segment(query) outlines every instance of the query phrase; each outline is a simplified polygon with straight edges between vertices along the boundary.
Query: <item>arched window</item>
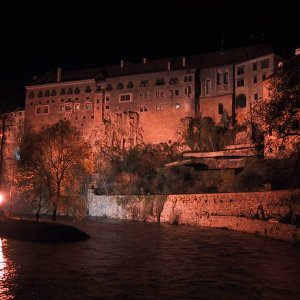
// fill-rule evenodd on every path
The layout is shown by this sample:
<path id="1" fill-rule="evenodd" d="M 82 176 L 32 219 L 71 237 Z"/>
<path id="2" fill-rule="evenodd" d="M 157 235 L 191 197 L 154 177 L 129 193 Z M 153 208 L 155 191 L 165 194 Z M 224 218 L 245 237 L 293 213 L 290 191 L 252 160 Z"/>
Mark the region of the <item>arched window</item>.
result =
<path id="1" fill-rule="evenodd" d="M 205 93 L 206 95 L 210 95 L 211 93 L 211 80 L 210 79 L 206 79 L 205 84 Z"/>
<path id="2" fill-rule="evenodd" d="M 246 98 L 245 94 L 239 94 L 236 98 L 236 108 L 242 108 L 246 107 Z"/>

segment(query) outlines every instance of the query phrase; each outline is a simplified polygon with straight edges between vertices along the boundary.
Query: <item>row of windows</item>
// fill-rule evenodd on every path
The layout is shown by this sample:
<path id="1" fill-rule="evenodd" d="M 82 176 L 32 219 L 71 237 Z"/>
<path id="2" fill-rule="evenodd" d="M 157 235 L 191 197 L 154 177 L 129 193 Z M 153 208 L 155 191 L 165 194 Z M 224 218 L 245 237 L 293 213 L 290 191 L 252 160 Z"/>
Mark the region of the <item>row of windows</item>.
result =
<path id="1" fill-rule="evenodd" d="M 35 98 L 36 97 L 40 98 L 43 97 L 57 96 L 58 94 L 58 92 L 57 91 L 53 89 L 52 91 L 47 90 L 43 92 L 44 91 L 39 91 L 35 94 L 34 92 L 30 92 L 29 97 L 31 99 Z M 59 95 L 76 94 L 80 94 L 81 90 L 77 87 L 73 90 L 72 88 L 64 89 L 64 88 L 60 90 Z M 87 86 L 84 91 L 86 92 L 84 93 L 91 93 L 91 91 L 92 91 L 90 86 Z"/>
<path id="2" fill-rule="evenodd" d="M 83 101 L 83 100 L 78 98 L 72 99 L 68 98 L 70 99 L 60 99 L 60 102 L 70 102 L 79 101 Z M 54 98 L 53 100 L 52 98 L 51 103 L 55 103 L 56 102 Z M 50 104 L 50 100 L 44 101 L 46 102 L 46 104 Z M 100 103 L 101 102 L 100 99 L 97 99 L 97 103 Z M 86 100 L 90 100 L 90 97 L 86 97 Z M 43 104 L 42 101 L 39 101 L 38 104 Z M 35 103 L 31 101 L 30 104 L 31 105 L 32 105 Z"/>
<path id="3" fill-rule="evenodd" d="M 82 103 L 74 103 L 74 106 L 73 103 L 66 103 L 59 106 L 59 112 L 66 112 L 79 111 L 81 108 Z M 48 105 L 43 105 L 41 106 L 36 106 L 35 111 L 36 115 L 38 115 L 49 114 L 50 110 L 50 106 Z M 84 105 L 84 110 L 87 111 L 91 111 L 92 109 L 92 102 L 85 102 Z"/>
<path id="4" fill-rule="evenodd" d="M 269 60 L 267 59 L 260 61 L 260 68 L 263 69 L 269 68 Z M 238 68 L 237 66 L 236 72 L 238 76 L 240 75 L 244 75 L 244 66 L 239 66 Z M 258 63 L 256 62 L 252 64 L 252 69 L 253 71 L 257 71 L 258 69 Z"/>
<path id="5" fill-rule="evenodd" d="M 157 80 L 156 78 L 155 85 L 157 86 L 161 86 L 166 84 L 166 80 L 163 78 L 158 78 Z M 150 85 L 149 80 L 141 80 L 139 86 L 140 87 L 149 87 Z M 172 77 L 174 78 L 170 78 L 169 83 L 171 85 L 179 84 L 180 80 L 176 77 Z M 193 76 L 189 75 L 184 77 L 184 82 L 189 82 L 193 80 Z M 125 84 L 121 82 L 119 82 L 116 87 L 118 89 L 123 89 L 125 88 Z M 129 89 L 134 87 L 134 85 L 132 81 L 129 81 L 126 86 Z M 112 91 L 113 87 L 110 83 L 106 87 L 106 91 Z"/>
<path id="6" fill-rule="evenodd" d="M 241 87 L 245 85 L 244 82 L 244 78 L 241 78 L 237 80 L 236 85 L 237 87 Z M 259 77 L 255 76 L 253 78 L 253 84 L 256 84 L 258 82 L 258 78 Z M 262 81 L 266 80 L 266 74 L 263 74 L 262 77 Z"/>

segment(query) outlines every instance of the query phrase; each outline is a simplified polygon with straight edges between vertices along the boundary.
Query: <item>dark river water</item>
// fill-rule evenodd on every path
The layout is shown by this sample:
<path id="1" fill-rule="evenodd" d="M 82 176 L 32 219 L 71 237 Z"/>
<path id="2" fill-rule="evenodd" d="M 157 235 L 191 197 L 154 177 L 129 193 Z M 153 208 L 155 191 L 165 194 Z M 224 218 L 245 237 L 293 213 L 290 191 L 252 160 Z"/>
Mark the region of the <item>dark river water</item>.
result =
<path id="1" fill-rule="evenodd" d="M 13 240 L 1 239 L 0 248 L 0 299 L 169 299 L 300 299 L 300 248 L 284 242 L 269 240 L 246 234 L 215 229 L 207 229 L 183 226 L 162 225 L 93 218 L 77 223 L 68 222 L 90 234 L 91 240 L 68 244 L 42 244 Z"/>

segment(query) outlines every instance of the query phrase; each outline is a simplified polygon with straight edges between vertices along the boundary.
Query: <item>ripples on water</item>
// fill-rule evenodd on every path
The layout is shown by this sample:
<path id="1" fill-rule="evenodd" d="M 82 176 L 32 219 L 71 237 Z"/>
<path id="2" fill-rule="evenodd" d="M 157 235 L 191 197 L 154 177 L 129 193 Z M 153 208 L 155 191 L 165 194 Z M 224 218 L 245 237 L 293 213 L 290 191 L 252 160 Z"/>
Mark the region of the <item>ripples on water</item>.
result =
<path id="1" fill-rule="evenodd" d="M 162 225 L 103 219 L 89 219 L 82 222 L 73 224 L 91 235 L 91 240 L 72 244 L 41 244 L 12 240 L 1 240 L 0 249 L 0 299 L 142 299 L 300 299 L 300 249 L 287 243 L 269 240 L 250 235 L 227 231 L 181 226 Z"/>

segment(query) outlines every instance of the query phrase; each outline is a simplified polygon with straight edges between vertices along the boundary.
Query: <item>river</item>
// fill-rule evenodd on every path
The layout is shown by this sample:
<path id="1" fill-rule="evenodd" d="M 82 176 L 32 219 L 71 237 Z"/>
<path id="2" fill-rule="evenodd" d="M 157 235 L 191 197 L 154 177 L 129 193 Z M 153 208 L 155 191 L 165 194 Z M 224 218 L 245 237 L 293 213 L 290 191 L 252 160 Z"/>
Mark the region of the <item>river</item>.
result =
<path id="1" fill-rule="evenodd" d="M 161 224 L 153 224 L 96 218 L 91 218 L 76 223 L 61 218 L 64 223 L 71 224 L 90 234 L 91 240 L 76 243 L 50 244 L 43 244 L 4 239 L 0 239 L 0 299 L 108 299 L 300 299 L 300 248 L 284 242 L 270 240 L 255 236 L 223 230 Z"/>

